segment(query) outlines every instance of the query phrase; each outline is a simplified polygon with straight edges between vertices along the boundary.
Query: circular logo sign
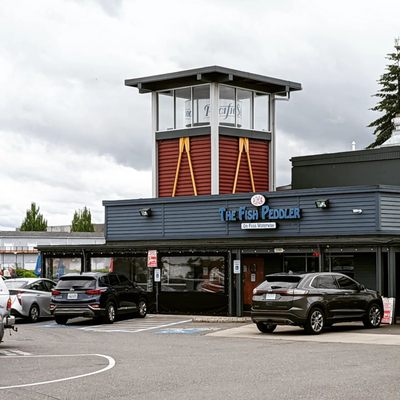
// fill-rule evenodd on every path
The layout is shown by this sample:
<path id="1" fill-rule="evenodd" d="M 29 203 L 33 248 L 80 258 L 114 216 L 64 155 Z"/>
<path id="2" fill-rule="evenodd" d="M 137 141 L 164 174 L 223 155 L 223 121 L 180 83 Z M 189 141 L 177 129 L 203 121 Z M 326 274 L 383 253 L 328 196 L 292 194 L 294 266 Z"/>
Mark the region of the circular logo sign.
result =
<path id="1" fill-rule="evenodd" d="M 258 207 L 264 205 L 266 200 L 264 196 L 260 194 L 256 194 L 251 197 L 251 204 L 254 206 Z"/>

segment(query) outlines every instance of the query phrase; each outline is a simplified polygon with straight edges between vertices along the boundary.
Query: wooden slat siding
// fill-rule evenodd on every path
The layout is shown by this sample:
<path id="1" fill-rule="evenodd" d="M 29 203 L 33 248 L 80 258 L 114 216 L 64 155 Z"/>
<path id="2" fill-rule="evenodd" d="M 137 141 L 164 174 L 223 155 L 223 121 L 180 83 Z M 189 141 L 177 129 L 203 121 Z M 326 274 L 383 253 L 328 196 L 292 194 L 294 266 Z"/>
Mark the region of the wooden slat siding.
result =
<path id="1" fill-rule="evenodd" d="M 211 145 L 210 136 L 190 137 L 190 151 L 192 164 L 196 185 L 198 195 L 206 195 L 211 194 Z M 158 143 L 159 193 L 159 197 L 170 197 L 172 194 L 179 154 L 179 138 L 168 140 L 160 140 Z M 181 196 L 194 195 L 187 154 L 183 152 L 179 175 L 176 196 Z"/>
<path id="2" fill-rule="evenodd" d="M 219 140 L 220 168 L 220 194 L 231 194 L 233 189 L 234 182 L 239 151 L 239 138 L 224 136 L 221 135 Z M 249 142 L 251 163 L 255 185 L 256 192 L 269 191 L 268 167 L 269 169 L 269 143 L 265 141 L 250 139 Z M 252 192 L 251 183 L 246 152 L 242 154 L 237 186 L 236 193 L 243 193 Z"/>

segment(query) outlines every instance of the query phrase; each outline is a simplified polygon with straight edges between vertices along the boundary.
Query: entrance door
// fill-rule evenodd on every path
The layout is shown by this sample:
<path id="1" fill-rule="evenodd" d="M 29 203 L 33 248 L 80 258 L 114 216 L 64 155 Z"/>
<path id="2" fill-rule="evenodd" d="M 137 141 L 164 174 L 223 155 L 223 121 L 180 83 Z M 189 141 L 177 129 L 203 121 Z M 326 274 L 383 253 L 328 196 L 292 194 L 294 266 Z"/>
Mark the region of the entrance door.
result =
<path id="1" fill-rule="evenodd" d="M 264 271 L 264 256 L 248 256 L 244 255 L 242 258 L 243 272 L 243 283 L 244 291 L 243 295 L 244 299 L 244 310 L 250 310 L 252 299 L 252 295 L 253 289 L 259 285 L 263 281 L 265 276 Z"/>

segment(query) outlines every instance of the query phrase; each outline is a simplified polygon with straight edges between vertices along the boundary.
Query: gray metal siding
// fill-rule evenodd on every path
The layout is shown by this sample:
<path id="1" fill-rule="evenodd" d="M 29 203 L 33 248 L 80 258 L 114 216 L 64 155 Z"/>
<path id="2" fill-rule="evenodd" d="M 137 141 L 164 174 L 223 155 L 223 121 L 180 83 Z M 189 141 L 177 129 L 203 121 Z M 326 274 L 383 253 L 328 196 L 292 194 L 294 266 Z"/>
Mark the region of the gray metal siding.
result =
<path id="1" fill-rule="evenodd" d="M 277 220 L 277 229 L 241 230 L 241 221 L 221 222 L 219 208 L 236 209 L 243 206 L 254 208 L 250 203 L 251 194 L 219 196 L 205 196 L 180 198 L 146 199 L 104 202 L 106 209 L 107 241 L 163 240 L 172 239 L 253 238 L 277 238 L 303 236 L 316 236 L 357 235 L 383 233 L 391 231 L 400 231 L 400 188 L 378 187 L 340 188 L 333 188 L 329 191 L 311 190 L 265 193 L 268 205 L 272 208 L 301 208 L 301 220 Z M 326 209 L 315 208 L 315 200 L 324 198 L 330 200 L 330 207 Z M 152 207 L 152 216 L 148 218 L 140 216 L 139 211 L 141 207 Z M 354 214 L 352 209 L 362 209 L 362 214 Z M 381 211 L 381 216 L 376 215 Z"/>

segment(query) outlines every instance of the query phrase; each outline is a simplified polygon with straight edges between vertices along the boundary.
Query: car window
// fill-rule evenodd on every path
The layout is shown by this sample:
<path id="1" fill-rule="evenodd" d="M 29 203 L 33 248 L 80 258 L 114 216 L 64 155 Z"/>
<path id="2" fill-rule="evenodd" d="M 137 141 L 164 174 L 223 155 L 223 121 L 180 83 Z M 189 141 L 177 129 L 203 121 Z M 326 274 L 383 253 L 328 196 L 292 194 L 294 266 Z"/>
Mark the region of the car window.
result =
<path id="1" fill-rule="evenodd" d="M 72 288 L 77 289 L 84 289 L 95 288 L 96 286 L 96 280 L 95 278 L 87 277 L 67 277 L 65 278 L 61 278 L 58 282 L 56 286 L 57 289 L 66 289 L 68 290 Z"/>
<path id="2" fill-rule="evenodd" d="M 124 275 L 120 275 L 120 273 L 118 276 L 119 280 L 122 285 L 129 285 L 130 283 L 129 279 Z"/>
<path id="3" fill-rule="evenodd" d="M 53 291 L 51 290 L 55 287 L 55 283 L 50 281 L 44 280 L 46 281 L 42 281 L 46 288 L 46 291 Z"/>
<path id="4" fill-rule="evenodd" d="M 104 275 L 106 276 L 101 276 L 99 279 L 99 283 L 100 285 L 109 286 L 110 284 L 108 276 Z"/>
<path id="5" fill-rule="evenodd" d="M 117 275 L 113 274 L 110 274 L 109 277 L 109 281 L 111 286 L 115 286 L 119 285 L 119 281 Z"/>
<path id="6" fill-rule="evenodd" d="M 47 291 L 47 289 L 45 285 L 44 285 L 42 281 L 37 281 L 28 286 L 29 289 L 39 291 Z"/>
<path id="7" fill-rule="evenodd" d="M 5 283 L 8 289 L 13 289 L 22 288 L 28 285 L 28 281 L 23 280 L 19 280 L 15 281 L 16 280 L 6 280 Z"/>
<path id="8" fill-rule="evenodd" d="M 358 290 L 359 287 L 357 283 L 349 278 L 345 276 L 338 276 L 337 279 L 339 286 L 341 289 L 354 290 Z"/>
<path id="9" fill-rule="evenodd" d="M 295 288 L 302 279 L 302 277 L 300 276 L 286 275 L 271 275 L 266 277 L 266 281 L 260 284 L 258 288 L 261 289 L 287 288 Z"/>
<path id="10" fill-rule="evenodd" d="M 311 286 L 315 288 L 332 289 L 337 289 L 338 287 L 335 279 L 334 276 L 330 275 L 322 275 L 314 278 L 314 279 Z"/>

